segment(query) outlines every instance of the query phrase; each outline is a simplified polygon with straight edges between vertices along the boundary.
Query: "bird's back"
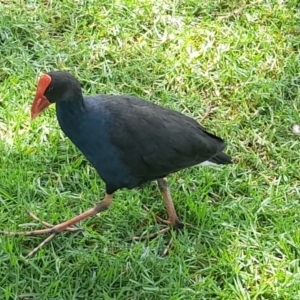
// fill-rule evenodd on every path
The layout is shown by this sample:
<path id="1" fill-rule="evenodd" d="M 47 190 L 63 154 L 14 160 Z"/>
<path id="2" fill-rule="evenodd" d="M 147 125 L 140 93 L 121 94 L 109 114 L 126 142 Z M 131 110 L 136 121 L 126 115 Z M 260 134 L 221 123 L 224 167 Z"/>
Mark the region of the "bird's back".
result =
<path id="1" fill-rule="evenodd" d="M 105 98 L 102 105 L 106 110 L 110 111 L 113 121 L 113 126 L 110 127 L 110 142 L 119 149 L 122 154 L 122 160 L 131 170 L 132 174 L 143 181 L 159 178 L 182 169 L 198 164 L 211 158 L 222 152 L 226 145 L 222 139 L 208 132 L 193 119 L 177 112 L 131 96 L 110 96 Z"/>

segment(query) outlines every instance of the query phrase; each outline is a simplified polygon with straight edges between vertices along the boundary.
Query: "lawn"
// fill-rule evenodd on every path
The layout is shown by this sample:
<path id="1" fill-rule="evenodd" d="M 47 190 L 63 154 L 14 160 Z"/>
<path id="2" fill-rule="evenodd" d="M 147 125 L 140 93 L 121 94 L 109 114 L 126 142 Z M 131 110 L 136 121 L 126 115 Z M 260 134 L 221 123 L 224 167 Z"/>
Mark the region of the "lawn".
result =
<path id="1" fill-rule="evenodd" d="M 182 220 L 195 226 L 186 228 L 178 235 L 168 256 L 161 255 L 170 235 L 166 235 L 150 241 L 133 241 L 126 238 L 141 234 L 152 233 L 162 227 L 154 221 L 153 213 L 166 218 L 166 211 L 160 194 L 154 182 L 137 189 L 116 191 L 114 203 L 109 210 L 77 225 L 84 230 L 76 234 L 62 233 L 29 260 L 23 258 L 45 238 L 0 236 L 0 299 L 54 299 L 150 299 L 176 300 L 181 299 L 300 299 L 300 243 L 299 136 L 293 134 L 291 127 L 299 122 L 300 78 L 300 6 L 298 0 L 233 0 L 179 1 L 165 0 L 121 1 L 93 0 L 29 1 L 3 0 L 0 6 L 0 229 L 12 231 L 43 227 L 28 216 L 25 208 L 52 224 L 66 220 L 91 207 L 104 196 L 104 184 L 96 172 L 59 128 L 53 106 L 31 122 L 30 109 L 39 75 L 50 70 L 68 70 L 81 81 L 85 94 L 131 94 L 184 113 L 198 120 L 212 132 L 222 137 L 227 143 L 227 152 L 234 157 L 234 164 L 222 168 L 194 167 L 169 176 L 174 202 Z M 147 205 L 151 212 L 144 211 L 142 205 Z"/>

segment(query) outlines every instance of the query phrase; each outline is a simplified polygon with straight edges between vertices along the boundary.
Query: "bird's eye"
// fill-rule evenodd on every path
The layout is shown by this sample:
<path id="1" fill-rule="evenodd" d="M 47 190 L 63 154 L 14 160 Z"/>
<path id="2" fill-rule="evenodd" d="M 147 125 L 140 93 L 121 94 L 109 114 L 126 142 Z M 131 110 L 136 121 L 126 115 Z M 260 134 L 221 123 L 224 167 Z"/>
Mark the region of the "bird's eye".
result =
<path id="1" fill-rule="evenodd" d="M 49 87 L 47 91 L 50 92 L 53 90 L 53 87 Z"/>

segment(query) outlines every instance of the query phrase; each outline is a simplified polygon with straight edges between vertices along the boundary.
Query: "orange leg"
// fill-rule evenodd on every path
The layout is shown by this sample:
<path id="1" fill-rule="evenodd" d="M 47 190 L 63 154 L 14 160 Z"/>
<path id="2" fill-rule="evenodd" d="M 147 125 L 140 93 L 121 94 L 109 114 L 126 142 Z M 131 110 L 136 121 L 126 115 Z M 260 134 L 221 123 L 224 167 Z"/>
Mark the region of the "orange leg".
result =
<path id="1" fill-rule="evenodd" d="M 157 216 L 155 216 L 155 217 L 157 221 L 167 225 L 169 226 L 159 231 L 152 234 L 146 236 L 140 237 L 137 236 L 133 237 L 134 240 L 149 239 L 157 237 L 159 234 L 163 234 L 170 231 L 171 229 L 172 228 L 176 230 L 180 229 L 184 227 L 184 225 L 179 218 L 176 212 L 173 202 L 168 184 L 166 178 L 162 178 L 157 180 L 158 186 L 159 189 L 162 194 L 163 198 L 166 208 L 168 216 L 168 220 L 165 220 Z M 163 253 L 165 256 L 168 252 L 172 244 L 173 240 L 173 238 L 172 237 Z M 149 211 L 148 207 L 143 206 L 148 211 Z M 189 226 L 191 225 L 189 224 L 185 224 Z"/>
<path id="2" fill-rule="evenodd" d="M 175 229 L 180 229 L 184 227 L 184 225 L 181 221 L 177 215 L 173 202 L 168 184 L 166 179 L 164 178 L 162 179 L 158 179 L 157 181 L 159 189 L 162 194 L 163 198 L 165 204 L 169 219 L 169 224 Z"/>

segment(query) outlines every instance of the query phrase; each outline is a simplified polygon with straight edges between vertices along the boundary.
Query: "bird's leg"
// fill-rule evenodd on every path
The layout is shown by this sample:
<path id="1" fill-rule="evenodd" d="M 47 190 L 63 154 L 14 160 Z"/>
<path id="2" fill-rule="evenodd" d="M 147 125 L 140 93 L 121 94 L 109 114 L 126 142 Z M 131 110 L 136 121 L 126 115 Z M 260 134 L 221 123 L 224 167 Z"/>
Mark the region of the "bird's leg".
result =
<path id="1" fill-rule="evenodd" d="M 173 202 L 168 184 L 166 178 L 162 178 L 157 180 L 158 185 L 159 189 L 162 194 L 163 198 L 167 211 L 169 219 L 170 220 L 165 220 L 159 217 L 155 216 L 156 220 L 162 223 L 169 225 L 168 227 L 161 230 L 155 233 L 142 237 L 133 237 L 134 240 L 147 239 L 149 239 L 154 238 L 160 234 L 162 234 L 168 232 L 172 228 L 176 230 L 180 229 L 184 227 L 184 225 L 181 221 L 177 215 Z M 172 237 L 163 253 L 165 256 L 168 252 L 168 251 L 172 244 L 173 238 L 172 240 Z M 149 211 L 148 207 L 144 207 L 145 209 Z"/>
<path id="2" fill-rule="evenodd" d="M 50 234 L 50 236 L 44 240 L 41 244 L 30 252 L 26 257 L 27 259 L 33 255 L 47 243 L 53 239 L 60 232 L 68 230 L 69 227 L 87 218 L 95 215 L 99 213 L 108 209 L 111 204 L 113 198 L 112 194 L 107 194 L 103 200 L 96 204 L 96 206 L 69 220 L 56 225 L 52 227 L 46 229 L 38 230 L 23 232 L 18 232 L 0 231 L 0 234 L 4 235 L 19 236 L 25 235 L 26 236 L 33 236 L 46 234 Z M 49 225 L 51 224 L 46 223 Z"/>
<path id="3" fill-rule="evenodd" d="M 158 185 L 159 189 L 162 194 L 163 198 L 167 211 L 169 219 L 169 223 L 175 230 L 180 229 L 184 227 L 184 225 L 178 217 L 174 206 L 169 187 L 166 178 L 162 178 L 157 180 Z"/>

